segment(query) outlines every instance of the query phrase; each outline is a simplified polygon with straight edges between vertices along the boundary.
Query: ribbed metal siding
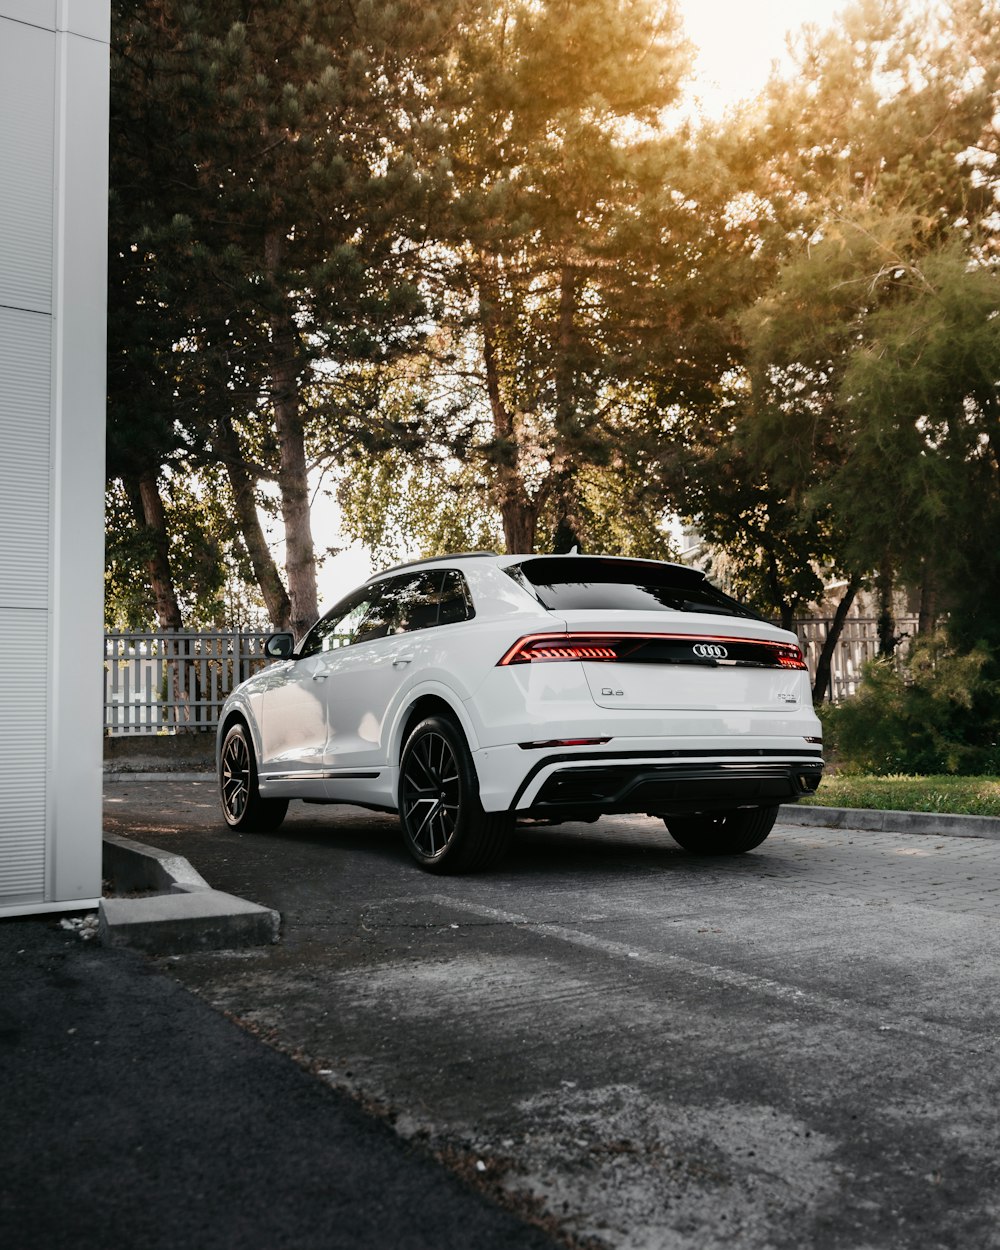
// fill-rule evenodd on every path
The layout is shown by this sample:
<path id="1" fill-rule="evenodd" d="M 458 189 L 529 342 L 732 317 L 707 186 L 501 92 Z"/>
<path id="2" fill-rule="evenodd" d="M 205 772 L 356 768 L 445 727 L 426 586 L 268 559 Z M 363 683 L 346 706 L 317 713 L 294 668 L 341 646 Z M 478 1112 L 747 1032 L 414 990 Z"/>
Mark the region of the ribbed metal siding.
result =
<path id="1" fill-rule="evenodd" d="M 38 27 L 50 30 L 55 28 L 57 7 L 56 0 L 0 0 L 0 16 L 6 17 Z"/>
<path id="2" fill-rule="evenodd" d="M 51 484 L 50 382 L 52 320 L 49 316 L 0 308 L 0 448 L 0 608 L 47 608 L 49 592 Z"/>
<path id="3" fill-rule="evenodd" d="M 47 608 L 49 594 L 51 475 L 51 425 L 52 251 L 54 165 L 55 42 L 52 34 L 28 25 L 4 21 L 0 52 L 0 191 L 0 444 L 0 608 Z"/>
<path id="4" fill-rule="evenodd" d="M 52 465 L 51 409 L 55 81 L 55 39 L 52 33 L 24 23 L 48 17 L 49 4 L 4 6 L 4 10 L 22 22 L 0 21 L 0 400 L 0 906 L 44 901 L 47 887 L 47 743 L 50 668 L 49 625 Z"/>
<path id="5" fill-rule="evenodd" d="M 0 305 L 43 312 L 52 311 L 52 260 L 55 80 L 55 41 L 51 33 L 21 23 L 5 22 L 0 47 L 0 223 Z"/>
<path id="6" fill-rule="evenodd" d="M 0 721 L 0 906 L 42 900 L 45 894 L 47 718 L 47 612 L 0 608 L 0 689 L 3 699 L 3 714 Z"/>

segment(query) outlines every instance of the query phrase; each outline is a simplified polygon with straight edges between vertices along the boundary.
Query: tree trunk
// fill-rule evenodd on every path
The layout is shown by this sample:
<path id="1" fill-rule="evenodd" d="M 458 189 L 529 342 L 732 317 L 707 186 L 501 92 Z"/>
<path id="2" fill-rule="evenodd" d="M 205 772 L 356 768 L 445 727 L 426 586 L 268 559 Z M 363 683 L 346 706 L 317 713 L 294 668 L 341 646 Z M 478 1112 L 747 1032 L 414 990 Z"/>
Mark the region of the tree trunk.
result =
<path id="1" fill-rule="evenodd" d="M 147 567 L 156 604 L 157 618 L 162 631 L 179 631 L 182 627 L 182 619 L 169 560 L 169 541 L 163 504 L 159 492 L 156 470 L 146 470 L 134 481 L 125 483 L 134 510 L 143 527 L 150 546 Z M 172 716 L 175 730 L 179 731 L 185 727 L 190 711 L 190 696 L 185 679 L 187 667 L 178 656 L 179 641 L 168 637 L 164 642 L 167 687 L 165 696 L 167 716 Z M 195 687 L 195 701 L 197 705 L 198 691 Z"/>
<path id="2" fill-rule="evenodd" d="M 772 601 L 779 606 L 780 622 L 781 628 L 794 632 L 794 627 L 796 603 L 788 599 L 784 593 L 784 587 L 778 573 L 776 563 L 768 554 L 765 576 Z"/>
<path id="3" fill-rule="evenodd" d="M 217 446 L 226 468 L 233 494 L 238 523 L 271 622 L 275 630 L 284 631 L 291 629 L 291 604 L 279 571 L 268 547 L 257 511 L 254 489 L 255 484 L 248 473 L 231 419 L 228 415 L 219 419 L 217 426 Z"/>
<path id="4" fill-rule="evenodd" d="M 146 470 L 137 478 L 128 479 L 124 484 L 137 520 L 144 531 L 150 549 L 146 565 L 155 602 L 158 622 L 161 629 L 181 630 L 182 619 L 169 560 L 169 541 L 164 510 L 158 487 L 156 470 Z"/>
<path id="5" fill-rule="evenodd" d="M 881 564 L 877 580 L 877 590 L 878 612 L 877 622 L 878 656 L 890 658 L 894 655 L 897 643 L 896 627 L 893 604 L 893 596 L 895 580 L 892 565 L 888 559 L 884 559 Z"/>
<path id="6" fill-rule="evenodd" d="M 495 306 L 484 278 L 479 283 L 479 314 L 483 338 L 483 348 L 487 389 L 498 453 L 494 466 L 494 495 L 501 517 L 506 548 L 509 555 L 534 552 L 537 522 L 540 508 L 540 497 L 530 498 L 520 471 L 518 447 L 513 417 L 504 403 L 500 387 L 500 367 L 496 335 Z"/>
<path id="7" fill-rule="evenodd" d="M 297 377 L 296 327 L 290 313 L 284 305 L 271 318 L 271 395 L 279 452 L 278 481 L 285 532 L 286 562 L 291 630 L 298 639 L 313 625 L 318 615 L 315 555 L 311 525 L 304 429 L 300 411 Z M 273 281 L 277 276 L 281 260 L 281 238 L 275 231 L 266 238 L 265 248 L 267 272 Z M 274 281 L 274 291 L 278 291 L 278 282 Z"/>
<path id="8" fill-rule="evenodd" d="M 559 303 L 555 368 L 556 410 L 555 444 L 552 460 L 552 486 L 556 515 L 552 539 L 552 551 L 559 553 L 582 548 L 582 527 L 576 482 L 577 462 L 574 452 L 576 407 L 575 314 L 577 295 L 577 275 L 571 266 L 563 265 L 560 275 Z"/>
<path id="9" fill-rule="evenodd" d="M 830 690 L 831 680 L 832 659 L 840 638 L 846 618 L 860 587 L 860 577 L 852 576 L 849 580 L 843 596 L 837 608 L 818 660 L 812 695 L 814 705 L 822 703 Z"/>
<path id="10" fill-rule="evenodd" d="M 566 499 L 560 499 L 559 516 L 553 536 L 552 545 L 553 554 L 564 554 L 574 551 L 582 553 L 584 548 L 578 519 L 574 514 L 572 507 Z"/>
<path id="11" fill-rule="evenodd" d="M 508 495 L 501 494 L 499 505 L 507 554 L 529 554 L 534 551 L 537 519 L 534 509 L 515 489 Z"/>

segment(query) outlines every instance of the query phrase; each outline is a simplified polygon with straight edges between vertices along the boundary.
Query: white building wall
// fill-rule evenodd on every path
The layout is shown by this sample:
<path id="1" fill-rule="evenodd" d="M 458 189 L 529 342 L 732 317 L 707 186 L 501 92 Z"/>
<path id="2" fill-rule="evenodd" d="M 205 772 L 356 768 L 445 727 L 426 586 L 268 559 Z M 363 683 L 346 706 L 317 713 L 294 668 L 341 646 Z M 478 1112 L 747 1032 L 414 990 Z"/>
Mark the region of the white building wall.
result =
<path id="1" fill-rule="evenodd" d="M 103 535 L 108 133 L 109 0 L 0 0 L 0 915 L 91 906 L 100 895 L 102 729 L 100 656 L 103 619 Z"/>

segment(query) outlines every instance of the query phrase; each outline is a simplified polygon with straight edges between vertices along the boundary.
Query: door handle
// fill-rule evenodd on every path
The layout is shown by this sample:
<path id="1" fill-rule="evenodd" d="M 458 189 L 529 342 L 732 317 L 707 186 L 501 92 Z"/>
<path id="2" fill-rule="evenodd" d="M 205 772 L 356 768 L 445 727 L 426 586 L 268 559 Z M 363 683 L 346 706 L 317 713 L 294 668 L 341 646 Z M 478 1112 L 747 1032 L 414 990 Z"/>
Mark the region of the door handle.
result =
<path id="1" fill-rule="evenodd" d="M 312 675 L 312 681 L 323 681 L 327 680 L 328 674 L 324 672 L 316 673 Z"/>
<path id="2" fill-rule="evenodd" d="M 394 658 L 392 662 L 394 667 L 401 666 L 411 663 L 413 659 L 413 655 L 401 655 Z"/>

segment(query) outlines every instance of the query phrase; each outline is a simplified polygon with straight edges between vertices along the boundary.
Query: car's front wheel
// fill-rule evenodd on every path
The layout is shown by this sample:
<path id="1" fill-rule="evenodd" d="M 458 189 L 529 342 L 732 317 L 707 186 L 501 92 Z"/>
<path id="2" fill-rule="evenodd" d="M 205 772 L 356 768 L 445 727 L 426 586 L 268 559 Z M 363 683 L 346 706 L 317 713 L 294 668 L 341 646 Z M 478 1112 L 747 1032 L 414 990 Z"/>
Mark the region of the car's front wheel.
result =
<path id="1" fill-rule="evenodd" d="M 255 756 L 248 730 L 242 722 L 237 722 L 229 730 L 224 740 L 220 757 L 219 778 L 221 805 L 226 822 L 232 828 L 242 832 L 271 832 L 280 826 L 287 811 L 288 801 L 284 799 L 263 799 L 259 792 Z"/>
<path id="2" fill-rule="evenodd" d="M 760 845 L 768 836 L 776 820 L 778 806 L 753 809 L 742 809 L 717 815 L 679 816 L 667 816 L 663 818 L 671 837 L 686 850 L 699 855 L 726 855 L 744 853 Z"/>
<path id="3" fill-rule="evenodd" d="M 484 812 L 479 798 L 478 783 L 468 746 L 459 727 L 447 717 L 434 715 L 419 722 L 411 732 L 402 751 L 399 790 L 399 812 L 406 848 L 421 867 L 434 873 L 481 871 L 496 864 L 509 847 L 515 822 L 510 812 Z"/>

